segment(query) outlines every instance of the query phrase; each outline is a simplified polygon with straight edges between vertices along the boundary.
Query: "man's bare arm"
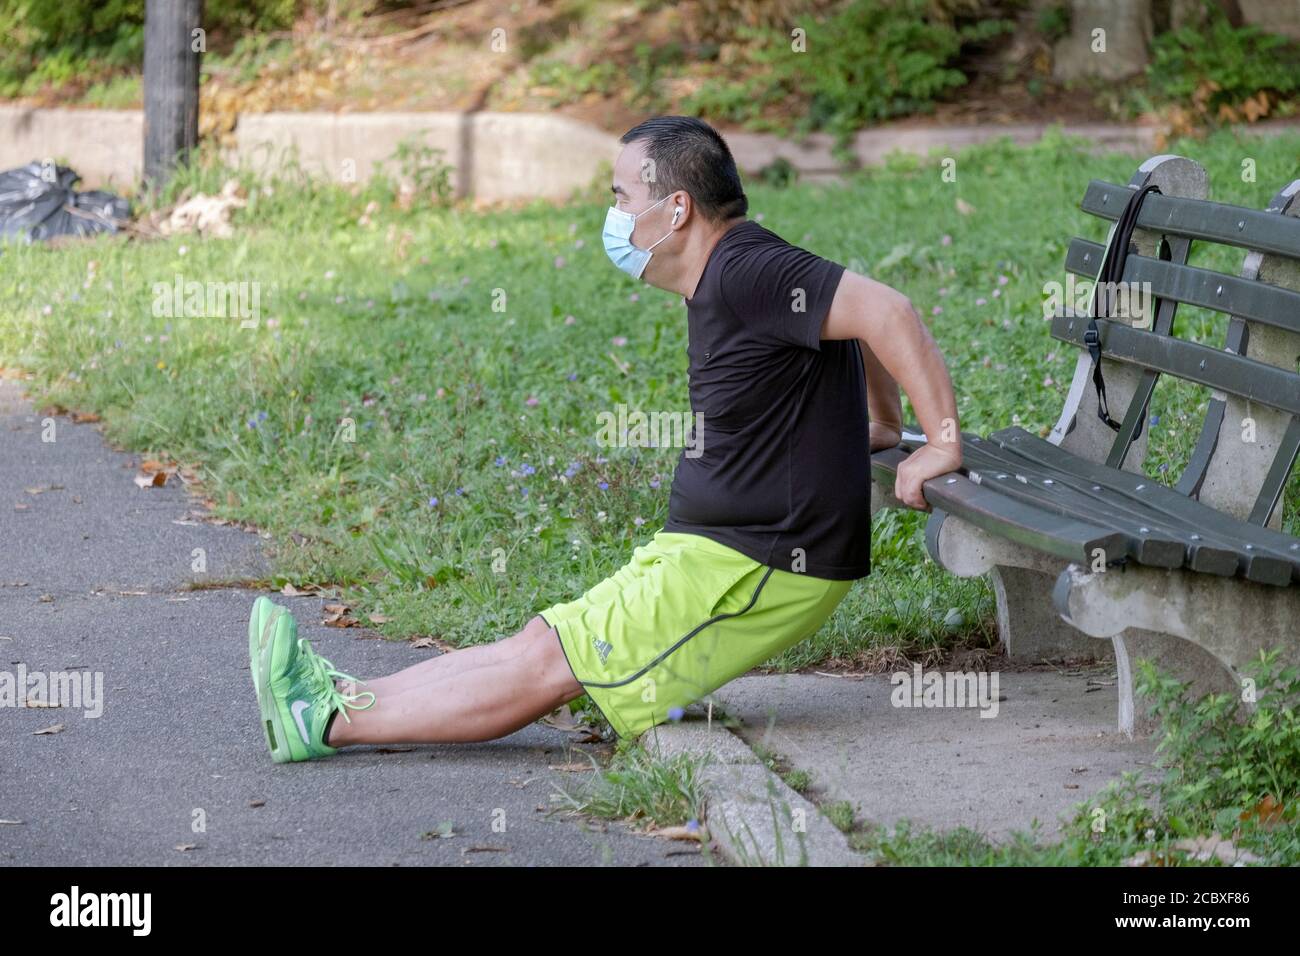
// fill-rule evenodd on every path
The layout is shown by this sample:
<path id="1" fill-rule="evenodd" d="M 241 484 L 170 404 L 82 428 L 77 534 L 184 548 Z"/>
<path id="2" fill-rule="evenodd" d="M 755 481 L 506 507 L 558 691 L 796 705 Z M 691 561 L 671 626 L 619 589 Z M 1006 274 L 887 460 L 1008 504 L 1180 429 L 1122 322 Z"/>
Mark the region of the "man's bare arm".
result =
<path id="1" fill-rule="evenodd" d="M 927 445 L 910 455 L 898 469 L 894 494 L 909 507 L 928 509 L 921 490 L 925 481 L 959 468 L 962 460 L 956 401 L 947 367 L 932 335 L 906 296 L 887 285 L 850 271 L 844 272 L 821 332 L 824 340 L 858 339 L 863 345 L 864 363 L 870 388 L 873 363 L 877 363 L 893 381 L 888 383 L 876 374 L 877 408 L 889 408 L 889 390 L 895 382 L 906 392 L 927 439 Z"/>
<path id="2" fill-rule="evenodd" d="M 868 412 L 870 424 L 870 447 L 872 451 L 895 446 L 901 439 L 902 421 L 901 398 L 898 384 L 884 367 L 871 349 L 859 340 L 867 386 Z"/>

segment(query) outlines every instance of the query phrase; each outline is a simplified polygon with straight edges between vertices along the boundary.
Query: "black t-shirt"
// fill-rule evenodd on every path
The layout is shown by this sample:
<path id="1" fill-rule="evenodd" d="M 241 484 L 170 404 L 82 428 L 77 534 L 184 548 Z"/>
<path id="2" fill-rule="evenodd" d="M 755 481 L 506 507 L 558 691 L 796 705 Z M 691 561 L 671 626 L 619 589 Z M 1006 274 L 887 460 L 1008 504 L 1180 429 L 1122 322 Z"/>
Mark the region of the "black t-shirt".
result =
<path id="1" fill-rule="evenodd" d="M 696 446 L 684 449 L 675 473 L 665 531 L 704 535 L 771 567 L 829 579 L 850 580 L 868 575 L 870 568 L 870 457 L 865 378 L 857 340 L 820 340 L 820 331 L 845 268 L 794 246 L 748 219 L 729 229 L 714 247 L 692 298 L 688 299 L 689 400 L 697 422 Z"/>

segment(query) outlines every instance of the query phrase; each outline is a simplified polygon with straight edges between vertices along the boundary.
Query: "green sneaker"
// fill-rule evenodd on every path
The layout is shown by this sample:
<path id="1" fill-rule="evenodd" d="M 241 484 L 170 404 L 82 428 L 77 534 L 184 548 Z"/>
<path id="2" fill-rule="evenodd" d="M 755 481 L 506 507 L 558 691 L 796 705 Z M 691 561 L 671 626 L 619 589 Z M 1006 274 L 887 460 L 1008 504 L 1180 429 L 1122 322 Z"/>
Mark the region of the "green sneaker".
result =
<path id="1" fill-rule="evenodd" d="M 264 731 L 272 758 L 277 762 L 303 761 L 333 755 L 338 749 L 327 745 L 324 739 L 330 716 L 337 711 L 350 722 L 347 709 L 366 710 L 376 702 L 374 692 L 349 695 L 341 693 L 335 686 L 335 678 L 356 682 L 356 678 L 337 670 L 332 663 L 315 653 L 307 640 L 297 638 L 296 621 L 287 609 L 274 605 L 274 613 L 267 626 L 271 633 L 259 660 L 259 700 Z M 363 706 L 355 703 L 366 695 L 371 699 Z"/>

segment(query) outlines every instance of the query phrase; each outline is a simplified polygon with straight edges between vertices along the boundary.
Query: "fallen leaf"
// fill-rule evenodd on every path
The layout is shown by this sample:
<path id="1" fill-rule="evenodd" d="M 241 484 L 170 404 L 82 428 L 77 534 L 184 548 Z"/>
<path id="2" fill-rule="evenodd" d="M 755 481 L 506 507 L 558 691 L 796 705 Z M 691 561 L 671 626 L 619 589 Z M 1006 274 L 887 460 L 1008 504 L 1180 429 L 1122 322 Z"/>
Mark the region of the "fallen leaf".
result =
<path id="1" fill-rule="evenodd" d="M 79 424 L 86 423 L 95 423 L 101 420 L 99 415 L 92 412 L 72 412 L 70 417 L 73 423 Z"/>
<path id="2" fill-rule="evenodd" d="M 581 725 L 566 704 L 542 718 L 542 722 L 558 729 L 566 731 L 575 731 L 581 729 Z"/>
<path id="3" fill-rule="evenodd" d="M 445 640 L 435 636 L 425 636 L 411 640 L 411 646 L 417 648 L 436 648 L 445 653 L 450 653 L 459 650 L 455 646 Z"/>
<path id="4" fill-rule="evenodd" d="M 249 802 L 249 806 L 252 808 L 257 808 L 261 807 L 265 805 L 266 801 L 262 799 L 256 799 Z"/>
<path id="5" fill-rule="evenodd" d="M 976 211 L 973 206 L 962 198 L 958 197 L 955 204 L 958 212 L 963 215 L 970 215 Z"/>
<path id="6" fill-rule="evenodd" d="M 49 491 L 64 490 L 64 486 L 56 485 L 26 487 L 24 490 L 30 495 L 36 496 Z"/>
<path id="7" fill-rule="evenodd" d="M 325 626 L 345 628 L 360 626 L 359 622 L 348 614 L 349 609 L 347 605 L 341 604 L 325 604 L 324 609 L 326 616 L 322 622 Z"/>
<path id="8" fill-rule="evenodd" d="M 48 735 L 57 734 L 63 732 L 65 728 L 62 722 L 33 732 L 33 735 Z"/>
<path id="9" fill-rule="evenodd" d="M 392 618 L 388 616 L 377 614 L 368 614 L 368 619 L 372 624 L 380 625 L 391 622 Z"/>
<path id="10" fill-rule="evenodd" d="M 135 476 L 134 481 L 137 487 L 144 488 L 165 486 L 167 478 L 167 473 L 163 471 L 159 471 L 151 474 L 143 472 Z"/>
<path id="11" fill-rule="evenodd" d="M 593 769 L 592 764 L 582 763 L 567 763 L 565 764 L 559 764 L 549 765 L 549 769 L 564 772 L 587 772 Z"/>
<path id="12" fill-rule="evenodd" d="M 666 839 L 700 842 L 705 831 L 699 827 L 692 829 L 684 825 L 680 825 L 645 831 L 651 835 Z"/>
<path id="13" fill-rule="evenodd" d="M 437 825 L 436 830 L 427 831 L 421 835 L 421 839 L 425 840 L 444 839 L 448 839 L 455 836 L 453 824 L 449 821 L 443 821 Z"/>
<path id="14" fill-rule="evenodd" d="M 178 844 L 173 848 L 179 851 L 184 852 L 192 850 L 197 848 L 197 844 Z"/>
<path id="15" fill-rule="evenodd" d="M 1266 795 L 1256 806 L 1242 813 L 1238 819 L 1244 822 L 1256 817 L 1260 825 L 1267 827 L 1272 827 L 1284 822 L 1284 806 L 1276 801 L 1271 795 Z"/>
<path id="16" fill-rule="evenodd" d="M 17 820 L 0 819 L 0 825 L 23 825 L 25 821 Z"/>

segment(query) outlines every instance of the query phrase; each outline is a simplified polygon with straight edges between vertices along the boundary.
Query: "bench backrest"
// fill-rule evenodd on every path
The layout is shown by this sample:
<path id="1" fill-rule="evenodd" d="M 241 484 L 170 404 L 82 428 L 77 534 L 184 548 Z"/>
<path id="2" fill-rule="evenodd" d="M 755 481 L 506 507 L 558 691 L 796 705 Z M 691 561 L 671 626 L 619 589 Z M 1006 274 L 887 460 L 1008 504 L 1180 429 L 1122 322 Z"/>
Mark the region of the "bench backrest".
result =
<path id="1" fill-rule="evenodd" d="M 1075 454 L 1140 474 L 1145 459 L 1149 402 L 1161 373 L 1210 388 L 1208 408 L 1195 449 L 1176 486 L 1179 491 L 1234 517 L 1277 528 L 1282 522 L 1284 489 L 1300 446 L 1300 179 L 1280 191 L 1263 211 L 1206 201 L 1208 185 L 1205 169 L 1181 156 L 1156 156 L 1142 165 L 1127 186 L 1091 181 L 1081 204 L 1084 211 L 1113 222 L 1123 210 L 1131 190 L 1153 182 L 1162 192 L 1145 196 L 1122 277 L 1126 284 L 1149 284 L 1152 300 L 1132 299 L 1128 316 L 1099 321 L 1103 372 L 1112 415 L 1124 414 L 1118 433 L 1099 420 L 1089 355 L 1083 347 L 1088 318 L 1063 309 L 1052 321 L 1052 336 L 1083 348 L 1065 407 L 1050 439 Z M 1229 316 L 1226 340 L 1219 349 L 1177 337 L 1176 313 L 1180 303 L 1217 310 Z M 1186 265 L 1192 243 L 1216 243 L 1247 250 L 1238 276 Z M 1076 237 L 1070 244 L 1065 269 L 1081 277 L 1096 278 L 1105 245 Z"/>

